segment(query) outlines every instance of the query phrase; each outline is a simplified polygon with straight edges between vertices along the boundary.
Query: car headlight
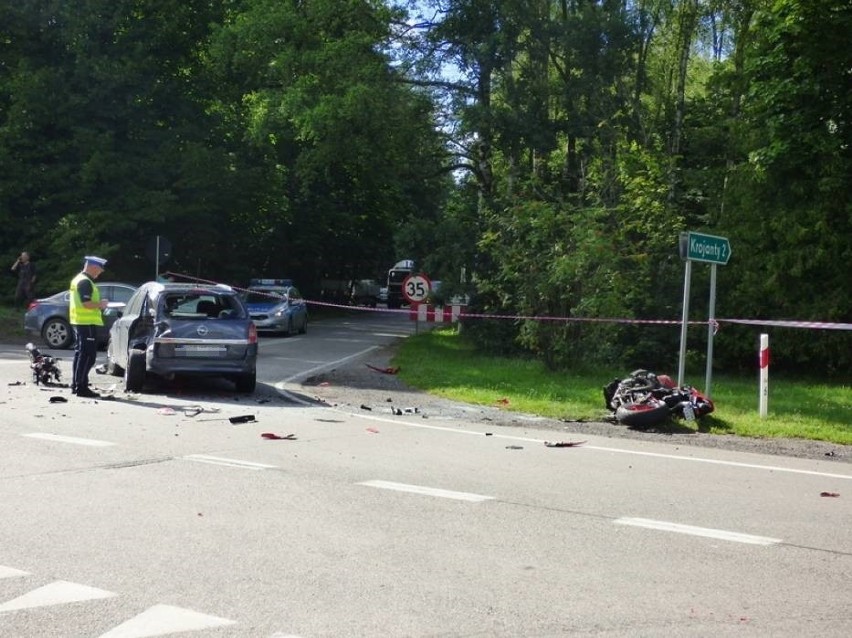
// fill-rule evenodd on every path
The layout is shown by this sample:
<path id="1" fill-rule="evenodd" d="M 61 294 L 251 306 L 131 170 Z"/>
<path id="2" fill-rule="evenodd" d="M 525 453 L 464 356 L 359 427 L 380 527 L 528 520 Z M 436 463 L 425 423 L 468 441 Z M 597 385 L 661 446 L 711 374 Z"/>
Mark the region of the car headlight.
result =
<path id="1" fill-rule="evenodd" d="M 274 316 L 278 317 L 282 317 L 286 315 L 288 307 L 285 305 L 279 305 L 274 308 L 273 311 Z"/>

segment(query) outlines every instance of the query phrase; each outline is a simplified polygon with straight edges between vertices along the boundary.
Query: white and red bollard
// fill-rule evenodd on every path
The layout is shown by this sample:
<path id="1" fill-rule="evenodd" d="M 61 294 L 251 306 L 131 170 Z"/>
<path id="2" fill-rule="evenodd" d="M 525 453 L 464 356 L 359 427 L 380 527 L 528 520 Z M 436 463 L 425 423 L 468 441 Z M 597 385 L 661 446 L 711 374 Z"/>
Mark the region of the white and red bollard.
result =
<path id="1" fill-rule="evenodd" d="M 768 334 L 760 334 L 759 365 L 760 370 L 759 381 L 759 415 L 762 419 L 767 416 L 768 408 L 769 382 L 768 383 L 770 354 L 769 345 L 769 338 Z"/>

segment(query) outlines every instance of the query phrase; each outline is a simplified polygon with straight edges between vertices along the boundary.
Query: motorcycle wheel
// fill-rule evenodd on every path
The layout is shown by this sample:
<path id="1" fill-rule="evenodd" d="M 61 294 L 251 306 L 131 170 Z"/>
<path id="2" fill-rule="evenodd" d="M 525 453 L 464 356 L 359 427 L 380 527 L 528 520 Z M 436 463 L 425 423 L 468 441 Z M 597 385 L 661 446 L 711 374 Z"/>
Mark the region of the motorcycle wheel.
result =
<path id="1" fill-rule="evenodd" d="M 630 403 L 619 406 L 616 411 L 616 418 L 619 423 L 633 427 L 647 427 L 661 423 L 669 417 L 669 408 L 663 401 L 658 402 L 640 403 Z"/>

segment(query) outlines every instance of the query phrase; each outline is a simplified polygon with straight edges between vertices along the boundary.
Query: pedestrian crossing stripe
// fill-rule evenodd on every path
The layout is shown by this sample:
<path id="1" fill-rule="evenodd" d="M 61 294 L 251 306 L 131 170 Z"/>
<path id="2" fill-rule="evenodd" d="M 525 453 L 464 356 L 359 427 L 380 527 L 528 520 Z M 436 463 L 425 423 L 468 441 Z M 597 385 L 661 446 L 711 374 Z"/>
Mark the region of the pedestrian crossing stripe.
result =
<path id="1" fill-rule="evenodd" d="M 204 614 L 187 609 L 161 604 L 152 607 L 131 619 L 103 634 L 98 638 L 146 638 L 180 632 L 193 631 L 236 624 L 233 620 Z"/>
<path id="2" fill-rule="evenodd" d="M 118 595 L 114 593 L 88 586 L 64 581 L 56 581 L 47 585 L 38 588 L 0 605 L 0 613 L 25 609 L 92 600 L 107 598 Z"/>
<path id="3" fill-rule="evenodd" d="M 29 573 L 24 571 L 11 568 L 0 565 L 0 579 L 5 578 L 20 577 L 29 575 Z"/>

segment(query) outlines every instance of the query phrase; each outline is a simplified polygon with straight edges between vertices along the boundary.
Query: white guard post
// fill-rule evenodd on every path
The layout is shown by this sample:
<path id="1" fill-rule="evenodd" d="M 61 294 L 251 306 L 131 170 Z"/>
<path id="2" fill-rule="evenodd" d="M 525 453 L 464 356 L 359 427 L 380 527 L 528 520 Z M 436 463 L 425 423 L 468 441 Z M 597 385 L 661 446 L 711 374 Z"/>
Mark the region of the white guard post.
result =
<path id="1" fill-rule="evenodd" d="M 769 374 L 769 338 L 768 334 L 760 334 L 760 340 L 759 363 L 760 370 L 759 379 L 759 414 L 761 418 L 766 418 L 768 411 L 768 404 L 769 384 L 768 380 Z"/>

